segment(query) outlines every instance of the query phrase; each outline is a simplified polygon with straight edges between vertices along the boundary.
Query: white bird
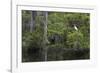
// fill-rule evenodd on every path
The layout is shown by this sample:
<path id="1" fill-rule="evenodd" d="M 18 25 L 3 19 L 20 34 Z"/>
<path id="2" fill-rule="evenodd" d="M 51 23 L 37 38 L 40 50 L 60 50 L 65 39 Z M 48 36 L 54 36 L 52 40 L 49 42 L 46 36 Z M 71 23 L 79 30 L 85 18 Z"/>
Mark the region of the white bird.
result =
<path id="1" fill-rule="evenodd" d="M 75 30 L 78 31 L 78 28 L 74 25 Z"/>

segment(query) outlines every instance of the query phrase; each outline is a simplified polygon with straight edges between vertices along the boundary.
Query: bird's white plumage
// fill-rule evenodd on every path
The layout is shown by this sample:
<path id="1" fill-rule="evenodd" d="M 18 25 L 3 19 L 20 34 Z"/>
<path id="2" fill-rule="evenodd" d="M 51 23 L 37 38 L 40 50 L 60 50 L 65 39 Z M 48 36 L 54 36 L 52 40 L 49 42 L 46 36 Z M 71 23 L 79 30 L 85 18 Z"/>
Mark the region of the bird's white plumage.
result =
<path id="1" fill-rule="evenodd" d="M 78 30 L 78 28 L 74 25 L 75 30 Z"/>

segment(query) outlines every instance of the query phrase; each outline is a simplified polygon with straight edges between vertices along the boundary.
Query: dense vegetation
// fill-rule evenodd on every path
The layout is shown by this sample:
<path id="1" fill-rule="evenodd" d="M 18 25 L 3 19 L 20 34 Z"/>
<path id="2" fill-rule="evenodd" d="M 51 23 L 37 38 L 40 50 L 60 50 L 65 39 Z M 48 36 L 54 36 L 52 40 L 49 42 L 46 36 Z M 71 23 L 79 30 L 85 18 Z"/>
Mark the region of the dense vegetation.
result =
<path id="1" fill-rule="evenodd" d="M 22 62 L 27 62 L 44 61 L 49 61 L 66 60 L 74 60 L 85 59 L 89 59 L 90 57 L 90 15 L 89 13 L 85 13 L 65 12 L 51 12 L 35 11 L 31 11 L 23 10 L 22 13 Z"/>

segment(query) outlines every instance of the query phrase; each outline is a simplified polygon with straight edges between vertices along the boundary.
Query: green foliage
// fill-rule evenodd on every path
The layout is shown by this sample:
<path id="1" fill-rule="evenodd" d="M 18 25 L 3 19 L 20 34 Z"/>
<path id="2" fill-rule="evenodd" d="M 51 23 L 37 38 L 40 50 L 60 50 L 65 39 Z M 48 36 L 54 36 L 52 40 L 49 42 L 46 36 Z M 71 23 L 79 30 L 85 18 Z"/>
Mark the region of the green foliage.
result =
<path id="1" fill-rule="evenodd" d="M 24 24 L 29 23 L 31 19 L 31 17 L 30 19 L 31 15 L 30 11 L 26 11 L 22 10 L 22 21 L 23 19 L 22 24 Z"/>
<path id="2" fill-rule="evenodd" d="M 64 37 L 66 41 L 64 42 L 66 47 L 73 48 L 73 47 L 75 48 L 74 46 L 75 42 L 78 43 L 76 42 L 80 43 L 80 48 L 89 48 L 89 32 L 90 28 L 89 21 L 89 14 L 87 13 L 67 13 L 53 12 L 55 13 L 51 13 L 48 17 L 48 36 L 50 36 L 54 34 L 58 34 L 62 36 L 63 36 L 63 39 Z M 74 26 L 73 28 L 73 24 L 77 24 L 77 25 L 79 31 L 75 31 Z"/>
<path id="3" fill-rule="evenodd" d="M 82 45 L 81 45 L 84 42 L 82 40 L 83 39 L 83 34 L 80 32 L 79 31 L 74 31 L 74 32 L 68 34 L 68 36 L 67 36 L 67 41 L 66 41 L 66 44 L 68 44 L 67 46 L 69 45 L 70 47 L 69 48 L 77 48 L 77 45 L 80 46 L 80 48 L 82 48 Z M 68 44 L 69 43 L 69 44 Z"/>
<path id="4" fill-rule="evenodd" d="M 42 36 L 43 33 L 40 29 L 39 27 L 37 28 L 36 29 L 34 32 L 27 32 L 23 33 L 23 37 L 21 38 L 24 40 L 22 40 L 24 44 L 22 45 L 24 46 L 31 47 L 32 46 L 41 48 L 39 47 L 42 47 L 43 35 Z M 25 45 L 25 43 L 26 43 L 26 44 Z"/>

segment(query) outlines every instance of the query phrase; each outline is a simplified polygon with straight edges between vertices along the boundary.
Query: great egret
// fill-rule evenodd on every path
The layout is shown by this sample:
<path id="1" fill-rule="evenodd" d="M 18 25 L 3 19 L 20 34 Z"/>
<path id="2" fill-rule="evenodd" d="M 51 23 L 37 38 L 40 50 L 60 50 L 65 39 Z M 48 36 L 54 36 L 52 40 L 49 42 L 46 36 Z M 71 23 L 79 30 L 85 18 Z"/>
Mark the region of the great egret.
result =
<path id="1" fill-rule="evenodd" d="M 77 32 L 78 30 L 78 29 L 74 24 L 74 28 Z"/>

